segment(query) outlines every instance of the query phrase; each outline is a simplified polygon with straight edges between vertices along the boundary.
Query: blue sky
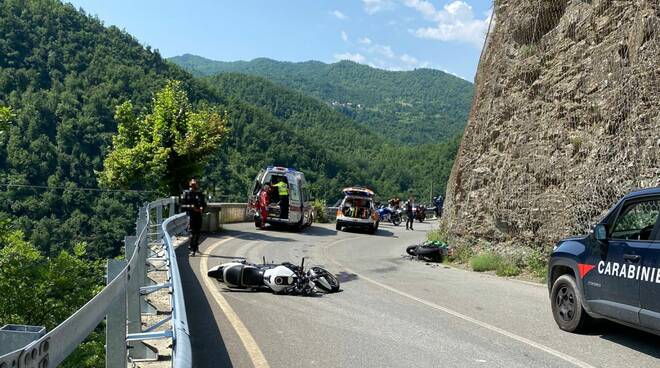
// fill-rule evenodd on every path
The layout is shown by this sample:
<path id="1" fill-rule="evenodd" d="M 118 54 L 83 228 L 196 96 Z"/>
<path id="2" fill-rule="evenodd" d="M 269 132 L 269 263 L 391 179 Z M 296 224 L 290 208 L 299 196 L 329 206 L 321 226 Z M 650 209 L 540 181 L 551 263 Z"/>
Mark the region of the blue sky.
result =
<path id="1" fill-rule="evenodd" d="M 69 2 L 91 14 L 96 15 L 107 25 L 115 25 L 133 35 L 143 44 L 159 50 L 163 56 L 168 57 L 189 53 L 223 61 L 246 60 L 263 57 L 286 61 L 318 60 L 328 62 L 348 59 L 383 69 L 404 70 L 426 67 L 448 71 L 472 82 L 475 73 L 482 44 L 488 23 L 491 6 L 491 0 L 230 0 L 188 0 L 75 0 Z"/>

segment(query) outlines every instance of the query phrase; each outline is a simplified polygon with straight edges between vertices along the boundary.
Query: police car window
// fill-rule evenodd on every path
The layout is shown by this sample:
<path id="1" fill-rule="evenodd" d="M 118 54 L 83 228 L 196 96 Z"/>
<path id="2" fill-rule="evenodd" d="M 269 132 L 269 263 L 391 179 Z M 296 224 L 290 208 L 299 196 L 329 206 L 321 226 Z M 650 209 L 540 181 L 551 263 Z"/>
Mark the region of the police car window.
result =
<path id="1" fill-rule="evenodd" d="M 641 202 L 631 203 L 624 208 L 618 217 L 612 231 L 611 238 L 615 239 L 636 240 L 649 240 L 657 219 L 660 212 L 660 200 L 650 200 Z"/>

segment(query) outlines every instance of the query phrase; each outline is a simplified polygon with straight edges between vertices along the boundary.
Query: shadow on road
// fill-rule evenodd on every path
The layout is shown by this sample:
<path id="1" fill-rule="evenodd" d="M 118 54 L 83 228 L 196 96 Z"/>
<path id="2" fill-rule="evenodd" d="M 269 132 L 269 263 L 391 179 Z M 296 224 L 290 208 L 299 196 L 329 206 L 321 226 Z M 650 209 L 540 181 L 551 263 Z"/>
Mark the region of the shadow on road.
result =
<path id="1" fill-rule="evenodd" d="M 344 283 L 356 280 L 358 279 L 358 275 L 353 273 L 350 273 L 343 271 L 336 274 L 335 275 L 339 281 L 340 283 Z"/>
<path id="2" fill-rule="evenodd" d="M 390 231 L 379 227 L 375 234 L 370 234 L 366 231 L 358 228 L 344 228 L 344 232 L 350 233 L 365 234 L 375 236 L 388 237 L 399 238 L 395 236 L 394 237 L 394 233 Z"/>
<path id="3" fill-rule="evenodd" d="M 629 348 L 660 360 L 660 347 L 658 344 L 658 336 L 609 321 L 605 320 L 598 321 L 595 325 L 591 334 L 598 336 L 603 339 Z"/>
<path id="4" fill-rule="evenodd" d="M 278 232 L 287 233 L 298 234 L 312 236 L 331 236 L 336 235 L 337 231 L 333 229 L 329 229 L 324 227 L 318 226 L 313 225 L 298 232 L 289 227 L 284 225 L 270 224 L 266 229 L 266 231 Z"/>
<path id="5" fill-rule="evenodd" d="M 243 231 L 239 230 L 226 230 L 221 233 L 217 234 L 222 236 L 227 235 L 234 237 L 239 237 L 243 240 L 254 241 L 259 241 L 282 242 L 290 242 L 294 241 L 293 239 L 281 237 L 270 235 L 268 230 Z"/>
<path id="6" fill-rule="evenodd" d="M 313 226 L 309 228 L 304 231 L 304 235 L 319 236 L 333 236 L 337 234 L 336 230 L 318 226 L 311 225 Z"/>
<path id="7" fill-rule="evenodd" d="M 186 246 L 180 246 L 177 250 L 177 260 L 182 281 L 186 306 L 187 317 L 193 356 L 193 367 L 233 367 L 232 363 L 223 339 L 216 322 L 214 318 L 214 314 L 208 302 L 201 285 L 196 277 L 190 264 L 190 259 L 187 255 L 188 250 Z"/>
<path id="8" fill-rule="evenodd" d="M 216 255 L 199 252 L 193 257 L 198 257 L 217 258 L 230 260 L 239 259 L 246 259 L 245 257 L 239 256 L 232 256 Z"/>

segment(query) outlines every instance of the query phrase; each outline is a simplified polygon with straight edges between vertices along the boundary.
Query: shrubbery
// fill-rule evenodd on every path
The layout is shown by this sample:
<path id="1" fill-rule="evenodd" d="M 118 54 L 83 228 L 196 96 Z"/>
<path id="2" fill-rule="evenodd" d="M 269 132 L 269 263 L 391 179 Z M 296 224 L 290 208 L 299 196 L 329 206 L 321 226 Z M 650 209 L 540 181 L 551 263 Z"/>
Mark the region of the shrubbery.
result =
<path id="1" fill-rule="evenodd" d="M 7 220 L 1 220 L 0 225 L 0 297 L 0 326 L 7 324 L 18 324 L 41 325 L 50 330 L 66 319 L 93 297 L 104 285 L 104 269 L 101 261 L 91 261 L 87 259 L 86 243 L 80 243 L 74 246 L 73 252 L 62 251 L 55 257 L 44 257 L 36 247 L 24 239 L 23 231 L 12 229 Z M 103 332 L 98 331 L 93 333 L 63 365 L 73 367 L 88 367 L 103 366 Z"/>
<path id="2" fill-rule="evenodd" d="M 326 213 L 326 203 L 325 201 L 320 199 L 315 199 L 312 204 L 316 222 L 323 223 L 328 223 L 329 219 Z"/>
<path id="3" fill-rule="evenodd" d="M 520 268 L 513 261 L 493 252 L 485 252 L 475 256 L 470 259 L 470 264 L 473 270 L 477 272 L 495 271 L 498 276 L 510 277 L 519 275 L 521 272 Z"/>
<path id="4" fill-rule="evenodd" d="M 526 261 L 526 265 L 529 270 L 534 276 L 545 280 L 547 276 L 548 260 L 548 255 L 542 251 L 534 250 L 531 254 L 527 256 Z"/>
<path id="5" fill-rule="evenodd" d="M 470 260 L 470 264 L 472 269 L 477 272 L 493 271 L 497 269 L 502 260 L 500 256 L 494 253 L 490 252 L 485 252 L 472 257 Z"/>

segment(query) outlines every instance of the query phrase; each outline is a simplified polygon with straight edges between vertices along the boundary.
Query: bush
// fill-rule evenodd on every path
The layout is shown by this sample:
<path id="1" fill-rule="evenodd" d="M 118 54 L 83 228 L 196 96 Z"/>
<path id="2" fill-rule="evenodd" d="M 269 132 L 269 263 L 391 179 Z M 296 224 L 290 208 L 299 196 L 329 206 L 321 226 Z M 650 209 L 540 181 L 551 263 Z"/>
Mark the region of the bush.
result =
<path id="1" fill-rule="evenodd" d="M 446 232 L 445 232 L 441 229 L 438 229 L 430 231 L 427 234 L 427 240 L 432 241 L 438 241 L 442 242 L 447 243 L 447 237 Z"/>
<path id="2" fill-rule="evenodd" d="M 312 205 L 315 216 L 315 218 L 316 222 L 323 223 L 328 223 L 329 221 L 328 217 L 326 213 L 326 204 L 325 200 L 317 199 L 313 201 Z"/>
<path id="3" fill-rule="evenodd" d="M 539 278 L 545 279 L 547 275 L 547 266 L 548 258 L 546 254 L 542 251 L 535 250 L 531 254 L 527 256 L 526 263 L 529 270 L 533 275 Z"/>
<path id="4" fill-rule="evenodd" d="M 455 262 L 462 263 L 466 263 L 470 262 L 470 261 L 473 256 L 473 251 L 471 247 L 467 245 L 461 245 L 453 248 L 453 252 L 449 258 L 450 261 Z"/>
<path id="5" fill-rule="evenodd" d="M 482 253 L 471 258 L 470 261 L 471 266 L 474 271 L 479 272 L 497 270 L 499 265 L 503 261 L 501 256 L 491 252 L 485 252 L 487 253 Z"/>
<path id="6" fill-rule="evenodd" d="M 497 266 L 496 273 L 498 276 L 509 277 L 516 276 L 520 274 L 521 272 L 520 268 L 514 263 L 510 261 L 506 260 L 501 260 L 501 261 Z"/>

